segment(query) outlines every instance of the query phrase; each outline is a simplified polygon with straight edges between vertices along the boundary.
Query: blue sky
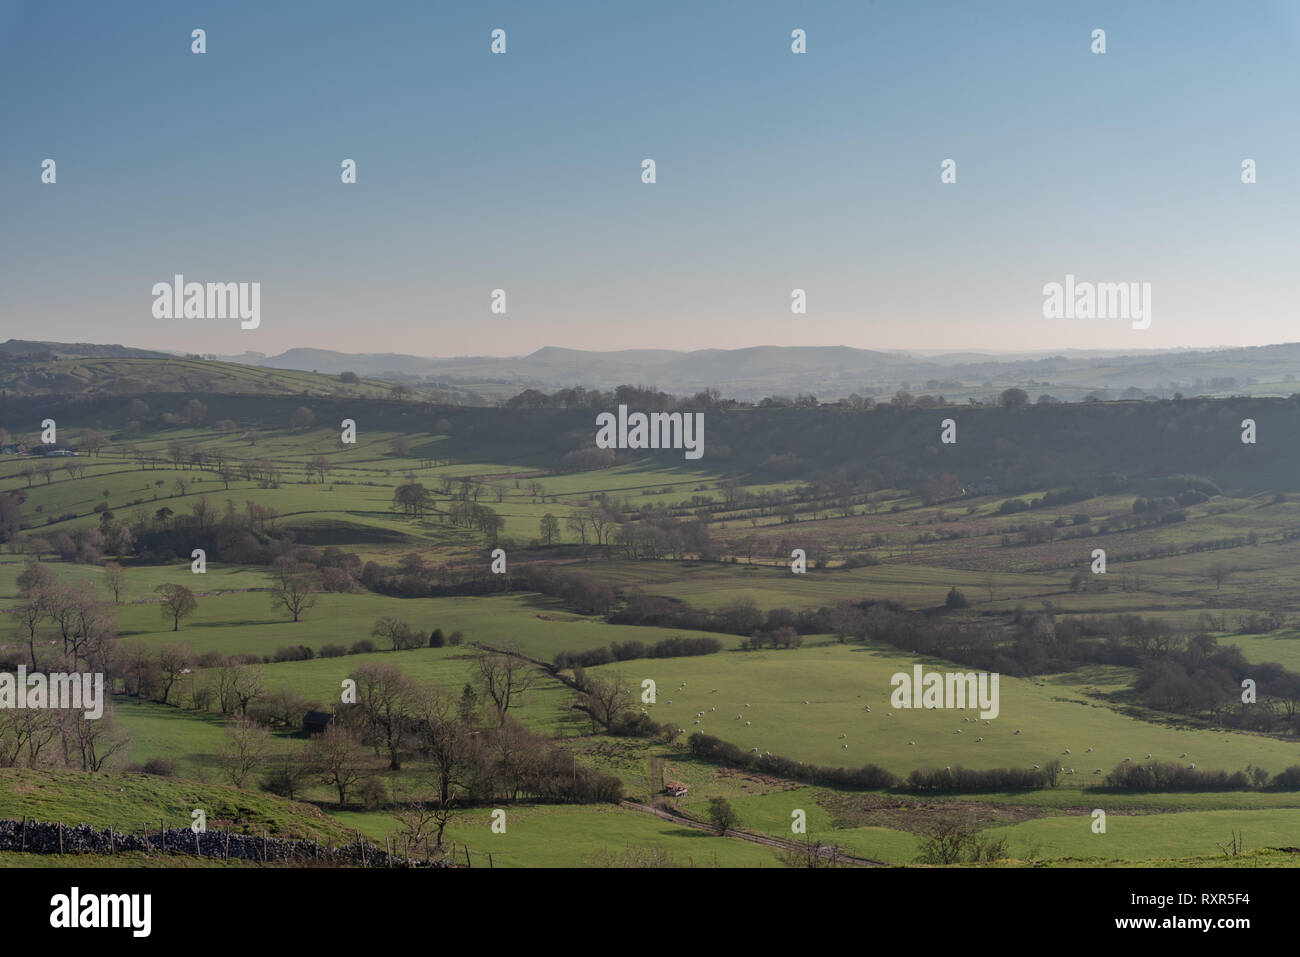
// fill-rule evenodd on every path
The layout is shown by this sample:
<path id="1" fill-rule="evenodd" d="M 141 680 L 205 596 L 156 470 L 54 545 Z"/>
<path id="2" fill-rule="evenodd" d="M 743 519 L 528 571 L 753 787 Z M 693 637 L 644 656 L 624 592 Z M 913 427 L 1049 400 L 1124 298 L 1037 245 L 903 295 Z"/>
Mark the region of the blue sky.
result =
<path id="1" fill-rule="evenodd" d="M 624 3 L 0 3 L 0 337 L 93 341 L 226 354 L 303 346 L 430 355 L 518 355 L 548 344 L 590 349 L 739 347 L 763 344 L 942 349 L 1166 348 L 1296 341 L 1295 277 L 1300 274 L 1300 123 L 1300 3 Z M 236 322 L 154 319 L 150 287 L 180 272 L 189 280 L 262 282 L 261 327 L 244 332 Z M 1152 283 L 1153 324 L 1140 332 L 1123 320 L 1055 322 L 1042 318 L 1042 287 L 1072 273 L 1084 281 Z M 790 291 L 807 289 L 808 315 L 790 314 Z M 358 184 L 339 183 L 342 159 L 358 161 Z M 492 316 L 489 294 L 505 288 L 509 314 Z M 508 53 L 490 54 L 490 31 L 507 30 Z M 807 30 L 808 54 L 790 53 L 790 31 Z M 1257 160 L 1258 184 L 1240 183 L 1240 162 Z M 190 31 L 206 29 L 208 53 L 190 53 Z M 58 184 L 40 183 L 40 162 L 56 159 Z M 943 159 L 957 160 L 957 184 L 939 183 Z M 1108 53 L 1090 53 L 1092 29 L 1106 29 Z M 640 183 L 643 158 L 656 159 L 658 183 Z"/>

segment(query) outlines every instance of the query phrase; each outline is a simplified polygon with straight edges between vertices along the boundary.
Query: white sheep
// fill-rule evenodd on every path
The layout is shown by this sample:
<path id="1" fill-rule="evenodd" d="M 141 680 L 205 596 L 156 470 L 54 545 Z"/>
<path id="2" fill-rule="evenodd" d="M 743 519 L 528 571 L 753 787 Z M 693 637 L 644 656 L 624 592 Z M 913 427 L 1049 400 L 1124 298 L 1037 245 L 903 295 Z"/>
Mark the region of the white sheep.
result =
<path id="1" fill-rule="evenodd" d="M 752 722 L 748 720 L 746 720 L 745 723 L 746 726 L 751 726 Z"/>
<path id="2" fill-rule="evenodd" d="M 911 741 L 909 741 L 908 744 L 909 746 L 913 746 L 915 745 L 915 741 L 913 740 Z"/>
<path id="3" fill-rule="evenodd" d="M 977 737 L 976 741 L 977 743 L 981 743 L 983 741 L 983 737 L 981 736 L 982 737 Z"/>

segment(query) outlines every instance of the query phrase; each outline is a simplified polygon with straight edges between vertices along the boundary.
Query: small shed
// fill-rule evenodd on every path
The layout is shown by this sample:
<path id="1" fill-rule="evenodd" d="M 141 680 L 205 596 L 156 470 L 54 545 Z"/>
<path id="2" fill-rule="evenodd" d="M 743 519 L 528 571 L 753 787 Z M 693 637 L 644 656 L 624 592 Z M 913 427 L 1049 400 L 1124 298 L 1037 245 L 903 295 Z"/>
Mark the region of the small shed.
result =
<path id="1" fill-rule="evenodd" d="M 311 710 L 305 713 L 302 723 L 302 732 L 309 736 L 322 733 L 334 722 L 334 715 L 327 712 Z"/>

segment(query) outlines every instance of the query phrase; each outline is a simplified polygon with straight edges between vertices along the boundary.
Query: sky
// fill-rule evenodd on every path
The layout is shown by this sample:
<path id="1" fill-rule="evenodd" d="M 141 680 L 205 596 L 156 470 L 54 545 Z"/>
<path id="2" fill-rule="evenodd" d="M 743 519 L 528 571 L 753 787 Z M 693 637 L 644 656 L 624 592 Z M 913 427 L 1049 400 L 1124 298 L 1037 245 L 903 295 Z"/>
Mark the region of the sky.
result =
<path id="1" fill-rule="evenodd" d="M 111 343 L 201 353 L 278 352 L 295 347 L 440 356 L 525 354 L 546 345 L 592 350 L 837 344 L 872 349 L 1011 350 L 1193 348 L 1300 340 L 1295 302 L 1300 233 L 1299 2 L 867 2 L 383 2 L 0 2 L 0 337 Z M 261 318 L 256 330 L 231 320 L 154 318 L 152 287 L 178 273 L 195 282 L 261 282 Z M 1151 322 L 1043 318 L 1044 284 L 1077 281 L 1151 283 Z M 806 290 L 807 314 L 791 313 L 792 289 Z M 490 312 L 493 289 L 506 290 L 506 315 Z M 492 30 L 506 30 L 506 54 L 490 52 Z M 356 160 L 357 183 L 341 183 L 341 162 Z M 206 30 L 207 53 L 191 53 L 193 29 Z M 794 29 L 806 31 L 807 53 L 790 52 Z M 1257 183 L 1240 181 L 1245 158 L 1256 161 Z M 41 183 L 44 159 L 56 160 L 56 183 Z M 655 160 L 657 183 L 642 183 L 643 159 Z M 940 182 L 945 159 L 956 161 L 956 183 Z M 1106 31 L 1106 53 L 1091 52 L 1096 28 Z"/>

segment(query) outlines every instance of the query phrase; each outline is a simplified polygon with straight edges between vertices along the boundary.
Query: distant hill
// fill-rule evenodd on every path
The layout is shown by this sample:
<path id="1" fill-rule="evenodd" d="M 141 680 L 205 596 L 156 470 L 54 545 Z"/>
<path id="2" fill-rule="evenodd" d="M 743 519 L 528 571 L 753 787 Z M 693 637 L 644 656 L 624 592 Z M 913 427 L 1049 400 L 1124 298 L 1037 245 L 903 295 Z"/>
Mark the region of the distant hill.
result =
<path id="1" fill-rule="evenodd" d="M 393 353 L 356 354 L 300 347 L 270 357 L 256 351 L 202 361 L 118 345 L 70 344 L 12 339 L 0 345 L 0 388 L 19 392 L 126 393 L 176 391 L 262 394 L 349 395 L 339 377 L 347 371 L 370 383 L 349 393 L 379 395 L 399 383 L 422 398 L 449 404 L 491 404 L 529 388 L 550 391 L 574 385 L 607 390 L 623 384 L 650 386 L 685 397 L 710 387 L 729 397 L 753 402 L 764 397 L 810 394 L 829 402 L 855 393 L 880 400 L 901 390 L 964 402 L 968 399 L 985 401 L 1009 387 L 1023 388 L 1033 401 L 1045 394 L 1064 401 L 1078 401 L 1090 395 L 1103 399 L 1171 398 L 1175 395 L 1289 395 L 1300 390 L 1300 343 L 1213 350 L 1146 351 L 1131 353 L 1073 350 L 1052 354 L 984 354 L 970 351 L 926 356 L 843 347 L 756 347 L 683 351 L 649 349 L 600 352 L 548 346 L 521 357 L 424 357 Z"/>
<path id="2" fill-rule="evenodd" d="M 392 384 L 361 378 L 354 382 L 344 382 L 337 376 L 156 354 L 152 357 L 82 357 L 30 358 L 47 350 L 0 353 L 0 392 L 19 395 L 129 395 L 156 393 L 329 396 L 353 396 L 382 399 L 392 395 Z M 425 400 L 459 404 L 483 401 L 469 392 L 414 388 L 412 394 Z"/>
<path id="3" fill-rule="evenodd" d="M 73 357 L 115 357 L 160 358 L 169 357 L 169 353 L 123 346 L 114 344 L 62 343 L 13 339 L 0 344 L 0 352 L 18 355 L 27 355 L 48 352 L 54 355 Z"/>
<path id="4" fill-rule="evenodd" d="M 607 389 L 623 384 L 649 385 L 678 394 L 690 394 L 710 386 L 730 397 L 751 401 L 765 396 L 809 393 L 827 401 L 851 394 L 890 395 L 899 389 L 960 399 L 985 397 L 1012 386 L 1074 402 L 1094 392 L 1104 398 L 1206 394 L 1290 394 L 1300 373 L 1300 342 L 1234 349 L 1118 352 L 1070 350 L 1054 354 L 988 354 L 965 352 L 926 356 L 843 347 L 794 347 L 760 346 L 730 350 L 631 350 L 598 352 L 548 346 L 525 356 L 430 358 L 397 354 L 350 354 L 318 349 L 293 349 L 275 356 L 246 355 L 236 360 L 273 368 L 336 373 L 347 371 L 375 378 L 463 385 L 492 395 L 532 388 L 547 390 L 577 385 Z"/>

